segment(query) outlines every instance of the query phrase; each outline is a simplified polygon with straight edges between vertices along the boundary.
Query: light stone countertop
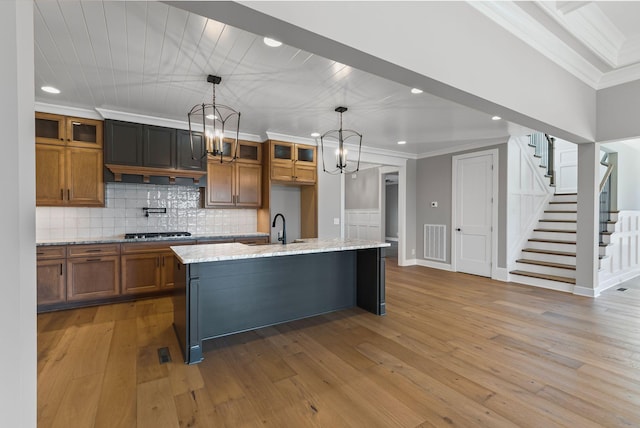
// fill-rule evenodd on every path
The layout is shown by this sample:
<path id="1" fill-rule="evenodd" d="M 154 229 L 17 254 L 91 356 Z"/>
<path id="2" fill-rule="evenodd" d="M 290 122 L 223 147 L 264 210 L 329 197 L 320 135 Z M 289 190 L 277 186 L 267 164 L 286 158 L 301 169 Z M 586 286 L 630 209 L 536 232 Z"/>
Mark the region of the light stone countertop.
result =
<path id="1" fill-rule="evenodd" d="M 176 246 L 171 248 L 181 262 L 185 264 L 236 260 L 254 258 L 272 257 L 327 252 L 344 251 L 361 249 L 391 247 L 389 243 L 374 241 L 354 239 L 301 239 L 285 245 L 281 244 L 257 245 L 247 245 L 239 243 L 207 244 L 188 246 Z"/>
<path id="2" fill-rule="evenodd" d="M 190 241 L 209 239 L 249 238 L 258 237 L 269 237 L 267 233 L 253 232 L 238 232 L 236 233 L 215 233 L 193 234 L 191 236 L 169 237 L 165 237 L 126 239 L 121 235 L 109 237 L 93 238 L 85 238 L 50 240 L 43 240 L 36 243 L 37 246 L 72 245 L 95 244 L 122 243 L 152 242 L 173 241 Z"/>

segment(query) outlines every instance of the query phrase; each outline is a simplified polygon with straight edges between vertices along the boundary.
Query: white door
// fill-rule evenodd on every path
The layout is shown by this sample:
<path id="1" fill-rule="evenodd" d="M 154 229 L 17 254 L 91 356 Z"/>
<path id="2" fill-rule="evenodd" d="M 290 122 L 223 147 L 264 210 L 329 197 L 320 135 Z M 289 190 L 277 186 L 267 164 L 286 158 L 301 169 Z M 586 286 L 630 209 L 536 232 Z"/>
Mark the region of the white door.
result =
<path id="1" fill-rule="evenodd" d="M 494 154 L 485 152 L 481 154 L 470 154 L 453 157 L 454 199 L 455 203 L 453 217 L 454 241 L 454 266 L 456 271 L 491 277 L 493 244 L 492 239 L 494 184 L 494 176 L 493 172 Z"/>

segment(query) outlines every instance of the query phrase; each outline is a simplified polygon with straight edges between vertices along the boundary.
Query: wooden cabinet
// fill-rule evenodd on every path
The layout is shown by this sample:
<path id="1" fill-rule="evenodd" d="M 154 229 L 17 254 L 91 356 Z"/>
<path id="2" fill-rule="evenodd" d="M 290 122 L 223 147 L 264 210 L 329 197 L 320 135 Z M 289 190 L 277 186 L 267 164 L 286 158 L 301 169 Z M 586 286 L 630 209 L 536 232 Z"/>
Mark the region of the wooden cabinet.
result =
<path id="1" fill-rule="evenodd" d="M 48 246 L 37 248 L 37 306 L 65 303 L 66 299 L 66 271 L 65 250 L 65 246 Z"/>
<path id="2" fill-rule="evenodd" d="M 122 249 L 122 294 L 140 294 L 165 290 L 173 287 L 173 264 L 174 253 L 168 248 L 171 246 L 184 245 L 190 245 L 194 243 L 190 241 L 173 241 L 162 243 L 141 243 L 123 244 Z"/>
<path id="3" fill-rule="evenodd" d="M 262 203 L 262 185 L 261 144 L 243 141 L 239 143 L 238 153 L 239 157 L 234 163 L 220 162 L 219 158 L 210 157 L 207 162 L 207 185 L 203 196 L 204 208 L 223 207 L 258 208 Z"/>
<path id="4" fill-rule="evenodd" d="M 120 265 L 119 244 L 111 244 L 107 245 L 79 245 L 69 246 L 67 250 L 67 284 L 66 297 L 68 302 L 95 300 L 118 296 L 120 292 Z"/>
<path id="5" fill-rule="evenodd" d="M 36 113 L 36 206 L 66 206 L 89 207 L 104 206 L 103 158 L 102 143 L 102 125 L 100 121 L 85 120 L 79 123 L 81 119 Z M 55 133 L 61 136 L 58 140 L 52 137 Z M 67 130 L 63 131 L 63 124 L 67 124 Z"/>
<path id="6" fill-rule="evenodd" d="M 270 140 L 269 144 L 270 148 L 270 168 L 271 180 L 280 182 L 284 182 L 300 184 L 315 184 L 317 179 L 317 151 L 315 146 L 306 145 Z"/>
<path id="7" fill-rule="evenodd" d="M 103 122 L 98 120 L 72 117 L 45 113 L 35 112 L 35 135 L 36 143 L 60 145 L 98 149 L 102 150 L 103 146 Z"/>

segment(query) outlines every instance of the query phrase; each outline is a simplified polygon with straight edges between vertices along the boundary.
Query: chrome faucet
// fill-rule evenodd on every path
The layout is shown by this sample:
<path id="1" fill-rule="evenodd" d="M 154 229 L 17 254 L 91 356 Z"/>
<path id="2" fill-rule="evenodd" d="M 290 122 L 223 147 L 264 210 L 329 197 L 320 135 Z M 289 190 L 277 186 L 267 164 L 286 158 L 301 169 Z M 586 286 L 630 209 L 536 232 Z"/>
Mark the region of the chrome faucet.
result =
<path id="1" fill-rule="evenodd" d="M 284 215 L 280 213 L 277 213 L 274 217 L 272 225 L 272 227 L 276 228 L 276 221 L 279 216 L 280 218 L 281 216 L 283 225 L 282 232 L 282 236 L 278 237 L 278 241 L 282 241 L 282 244 L 286 244 L 286 223 Z"/>

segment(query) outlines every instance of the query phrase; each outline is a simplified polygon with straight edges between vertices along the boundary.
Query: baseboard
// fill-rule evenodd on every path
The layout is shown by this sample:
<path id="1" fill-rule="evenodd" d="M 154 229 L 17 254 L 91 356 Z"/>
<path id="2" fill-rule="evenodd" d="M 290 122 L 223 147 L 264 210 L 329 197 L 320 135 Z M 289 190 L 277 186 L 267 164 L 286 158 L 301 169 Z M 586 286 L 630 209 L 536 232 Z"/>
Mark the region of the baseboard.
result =
<path id="1" fill-rule="evenodd" d="M 398 266 L 404 267 L 409 266 L 413 266 L 417 265 L 417 260 L 415 259 L 405 259 L 403 263 L 401 260 L 398 260 Z"/>
<path id="2" fill-rule="evenodd" d="M 575 285 L 573 289 L 573 294 L 576 295 L 595 298 L 593 297 L 598 297 L 600 293 L 599 290 L 587 287 L 579 286 Z"/>
<path id="3" fill-rule="evenodd" d="M 509 282 L 509 270 L 505 268 L 495 268 L 492 274 L 492 279 L 501 281 L 505 282 Z"/>
<path id="4" fill-rule="evenodd" d="M 398 241 L 400 240 L 396 237 L 385 237 L 385 241 L 399 242 Z"/>
<path id="5" fill-rule="evenodd" d="M 453 271 L 452 270 L 451 264 L 444 263 L 427 260 L 421 260 L 415 259 L 415 264 L 419 265 L 420 266 L 432 268 L 449 271 Z"/>
<path id="6" fill-rule="evenodd" d="M 612 277 L 600 282 L 596 290 L 597 295 L 606 290 L 627 281 L 640 276 L 640 269 L 634 269 L 616 275 Z"/>

